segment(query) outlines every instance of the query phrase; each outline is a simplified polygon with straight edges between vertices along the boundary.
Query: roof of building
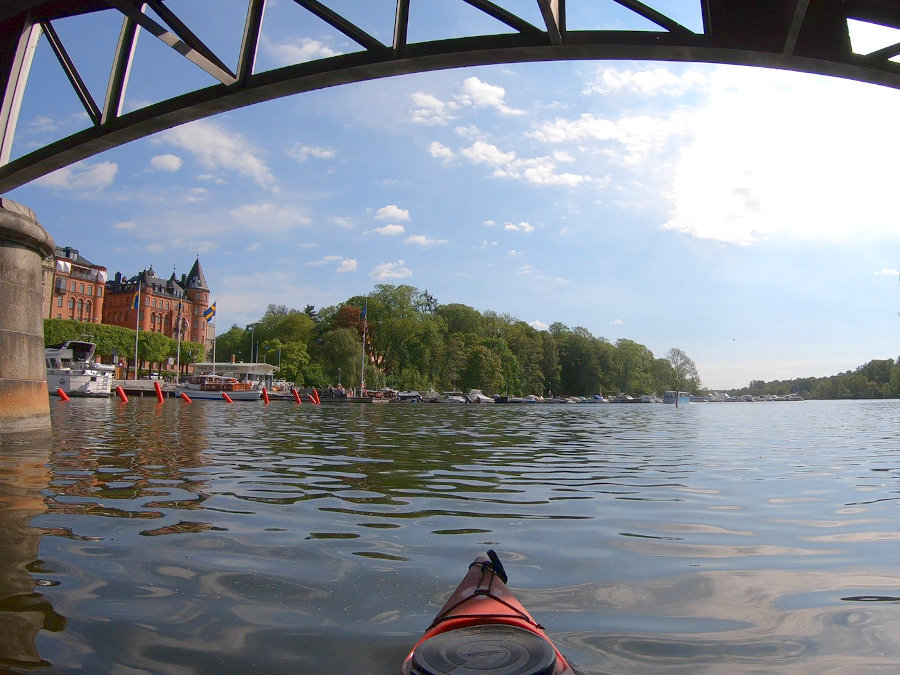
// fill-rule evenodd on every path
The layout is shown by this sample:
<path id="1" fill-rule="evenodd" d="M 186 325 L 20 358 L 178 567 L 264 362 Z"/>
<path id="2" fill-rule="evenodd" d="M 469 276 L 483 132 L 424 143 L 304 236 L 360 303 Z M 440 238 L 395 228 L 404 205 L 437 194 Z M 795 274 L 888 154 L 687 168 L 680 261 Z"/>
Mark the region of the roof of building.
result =
<path id="1" fill-rule="evenodd" d="M 55 257 L 70 260 L 74 263 L 80 266 L 107 269 L 95 264 L 80 255 L 78 250 L 71 247 L 63 247 L 57 246 L 55 250 Z"/>
<path id="2" fill-rule="evenodd" d="M 206 280 L 199 262 L 199 255 L 195 262 L 185 280 L 185 287 L 188 288 L 204 290 L 209 290 Z"/>

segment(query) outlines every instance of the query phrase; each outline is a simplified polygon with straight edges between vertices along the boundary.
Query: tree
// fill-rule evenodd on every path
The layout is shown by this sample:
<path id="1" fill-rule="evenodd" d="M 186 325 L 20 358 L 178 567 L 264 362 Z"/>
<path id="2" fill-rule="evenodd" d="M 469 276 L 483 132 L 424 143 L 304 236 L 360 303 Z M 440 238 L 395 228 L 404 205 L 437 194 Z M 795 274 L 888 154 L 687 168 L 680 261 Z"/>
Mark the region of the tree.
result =
<path id="1" fill-rule="evenodd" d="M 337 382 L 339 368 L 342 380 L 353 383 L 355 387 L 360 380 L 361 355 L 357 332 L 351 328 L 339 328 L 330 331 L 324 335 L 322 354 L 325 359 L 324 368 L 332 383 Z"/>
<path id="2" fill-rule="evenodd" d="M 689 358 L 685 352 L 679 348 L 671 348 L 666 353 L 665 357 L 671 365 L 675 376 L 674 386 L 677 391 L 683 390 L 686 386 L 688 381 L 692 381 L 692 385 L 695 393 L 700 389 L 700 378 L 695 364 L 693 360 Z"/>

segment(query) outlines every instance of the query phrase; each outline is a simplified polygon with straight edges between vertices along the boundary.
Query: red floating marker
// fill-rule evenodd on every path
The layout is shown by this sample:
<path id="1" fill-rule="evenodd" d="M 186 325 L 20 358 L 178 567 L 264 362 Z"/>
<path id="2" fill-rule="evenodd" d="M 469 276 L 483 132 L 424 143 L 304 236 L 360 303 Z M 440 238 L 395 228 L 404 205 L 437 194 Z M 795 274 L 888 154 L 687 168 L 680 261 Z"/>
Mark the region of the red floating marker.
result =
<path id="1" fill-rule="evenodd" d="M 262 396 L 264 400 L 265 404 L 269 404 L 270 401 L 267 390 L 264 386 L 262 389 Z"/>
<path id="2" fill-rule="evenodd" d="M 160 385 L 158 381 L 154 381 L 154 386 L 157 397 L 158 403 L 164 403 L 164 397 Z"/>
<path id="3" fill-rule="evenodd" d="M 297 404 L 302 404 L 302 400 L 301 400 L 299 392 L 295 389 L 291 387 L 291 392 Z"/>
<path id="4" fill-rule="evenodd" d="M 121 386 L 117 386 L 116 388 L 116 392 L 120 399 L 123 403 L 127 403 L 128 402 L 128 398 L 125 393 L 122 387 Z"/>
<path id="5" fill-rule="evenodd" d="M 181 395 L 181 397 L 185 402 L 189 403 L 193 402 L 192 401 L 188 395 L 184 392 L 182 392 Z"/>
<path id="6" fill-rule="evenodd" d="M 310 396 L 313 401 L 316 405 L 320 405 L 320 400 L 317 389 L 314 388 Z"/>
<path id="7" fill-rule="evenodd" d="M 69 397 L 66 393 L 62 388 L 58 388 L 56 391 L 57 394 L 62 401 L 68 401 Z"/>
<path id="8" fill-rule="evenodd" d="M 233 403 L 233 401 L 226 392 L 222 392 L 223 397 L 226 402 L 229 403 Z"/>

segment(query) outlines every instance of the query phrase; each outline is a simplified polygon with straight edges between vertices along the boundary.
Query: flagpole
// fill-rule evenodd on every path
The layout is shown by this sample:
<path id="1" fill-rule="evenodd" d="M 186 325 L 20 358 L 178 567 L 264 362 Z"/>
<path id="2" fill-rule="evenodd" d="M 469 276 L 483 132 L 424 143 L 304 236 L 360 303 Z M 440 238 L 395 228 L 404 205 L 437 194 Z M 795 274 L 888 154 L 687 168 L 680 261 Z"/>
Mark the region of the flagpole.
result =
<path id="1" fill-rule="evenodd" d="M 212 361 L 213 365 L 212 366 L 212 373 L 215 374 L 216 355 L 216 340 L 215 323 L 212 323 L 211 325 L 213 332 L 213 342 Z"/>
<path id="2" fill-rule="evenodd" d="M 135 382 L 138 378 L 138 344 L 140 309 L 140 303 L 141 281 L 139 279 L 136 297 L 136 303 L 135 342 L 134 365 Z"/>
<path id="3" fill-rule="evenodd" d="M 176 359 L 176 371 L 175 384 L 179 385 L 180 367 L 180 348 L 182 328 L 182 309 L 183 303 L 179 300 L 178 312 L 176 324 L 176 329 L 177 333 L 176 338 L 177 342 Z"/>

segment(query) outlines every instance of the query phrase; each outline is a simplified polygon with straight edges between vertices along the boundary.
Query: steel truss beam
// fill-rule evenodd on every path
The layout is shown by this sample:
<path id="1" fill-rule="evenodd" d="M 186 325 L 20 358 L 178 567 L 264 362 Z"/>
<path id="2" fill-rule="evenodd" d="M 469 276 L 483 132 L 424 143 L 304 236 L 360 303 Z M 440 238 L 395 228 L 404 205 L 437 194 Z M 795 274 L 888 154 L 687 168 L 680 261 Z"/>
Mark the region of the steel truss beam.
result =
<path id="1" fill-rule="evenodd" d="M 293 0 L 299 7 L 332 26 L 362 48 L 358 51 L 262 72 L 253 71 L 266 0 L 249 0 L 241 48 L 233 71 L 161 0 L 8 0 L 0 9 L 0 93 L 0 194 L 75 162 L 148 135 L 212 115 L 269 100 L 338 85 L 412 73 L 479 65 L 561 60 L 632 60 L 687 61 L 768 67 L 853 79 L 900 89 L 900 41 L 870 54 L 856 54 L 851 51 L 848 20 L 853 19 L 900 29 L 900 3 L 895 0 L 698 0 L 703 18 L 703 33 L 694 33 L 652 7 L 653 0 L 611 0 L 656 25 L 658 31 L 571 31 L 566 27 L 566 0 L 536 0 L 544 25 L 537 26 L 489 0 L 460 0 L 511 28 L 512 32 L 409 44 L 408 39 L 410 0 L 395 0 L 393 44 L 387 46 L 320 0 Z M 9 156 L 23 90 L 39 34 L 44 33 L 92 123 L 90 127 L 9 162 Z M 145 30 L 215 79 L 217 84 L 122 114 L 121 109 L 140 28 Z M 118 12 L 124 20 L 103 106 L 95 103 L 51 24 L 66 16 L 97 11 Z M 162 24 L 145 13 L 149 6 Z"/>

